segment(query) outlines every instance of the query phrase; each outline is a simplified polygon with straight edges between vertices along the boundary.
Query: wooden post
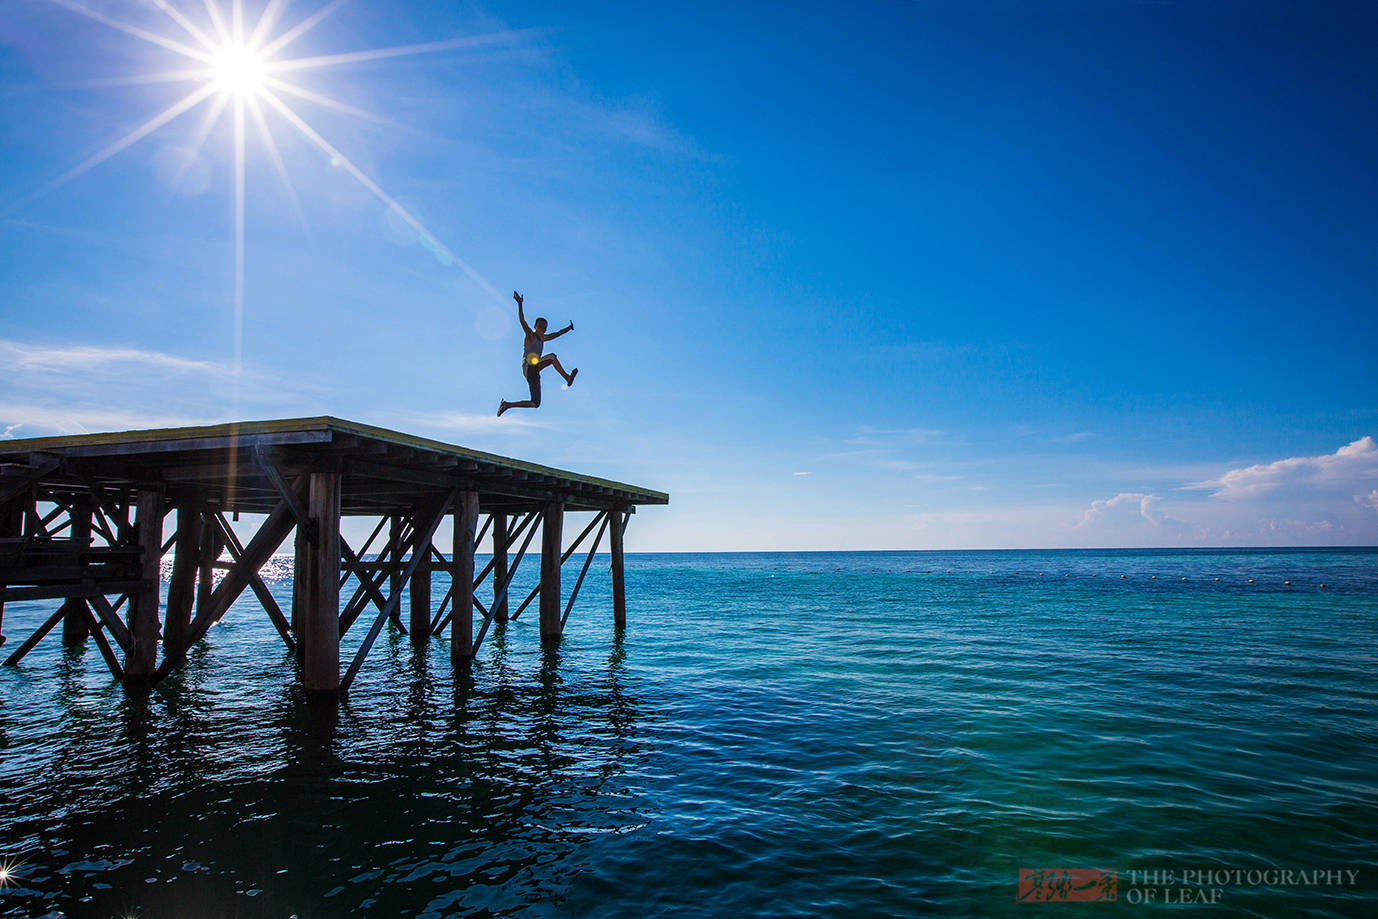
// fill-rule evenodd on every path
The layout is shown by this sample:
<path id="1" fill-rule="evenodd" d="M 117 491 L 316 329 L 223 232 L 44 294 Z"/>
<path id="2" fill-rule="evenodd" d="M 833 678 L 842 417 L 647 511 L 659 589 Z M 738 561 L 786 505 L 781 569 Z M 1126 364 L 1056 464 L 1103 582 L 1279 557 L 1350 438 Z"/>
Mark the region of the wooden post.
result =
<path id="1" fill-rule="evenodd" d="M 221 536 L 213 520 L 209 507 L 203 507 L 204 513 L 200 539 L 199 568 L 197 586 L 196 611 L 198 615 L 209 600 L 214 588 L 214 565 L 223 549 Z"/>
<path id="2" fill-rule="evenodd" d="M 131 597 L 128 618 L 128 626 L 131 642 L 125 658 L 124 671 L 126 679 L 137 681 L 151 680 L 155 671 L 159 636 L 160 567 L 162 547 L 163 497 L 160 490 L 144 488 L 138 491 L 136 520 L 134 526 L 135 543 L 140 550 L 140 587 Z"/>
<path id="3" fill-rule="evenodd" d="M 612 591 L 615 629 L 624 629 L 626 625 L 623 543 L 623 535 L 626 517 L 625 512 L 610 512 L 610 543 Z"/>
<path id="4" fill-rule="evenodd" d="M 22 529 L 24 513 L 24 499 L 17 497 L 0 505 L 0 537 L 16 538 L 22 536 Z M 0 628 L 3 628 L 3 619 L 4 601 L 0 599 Z M 4 644 L 5 638 L 0 633 L 0 644 Z"/>
<path id="5" fill-rule="evenodd" d="M 305 558 L 300 560 L 298 567 L 306 573 L 300 591 L 301 643 L 303 647 L 303 680 L 307 691 L 336 691 L 340 684 L 339 661 L 339 605 L 341 474 L 337 472 L 310 472 L 308 481 L 307 514 L 315 525 L 314 539 L 302 540 L 297 546 L 305 548 Z"/>
<path id="6" fill-rule="evenodd" d="M 401 577 L 403 548 L 401 543 L 403 524 L 401 516 L 395 515 L 390 518 L 389 546 L 391 550 L 390 558 L 391 564 L 388 574 L 389 591 L 388 596 L 398 596 L 401 588 Z"/>
<path id="7" fill-rule="evenodd" d="M 561 634 L 561 596 L 560 573 L 561 568 L 563 507 L 561 503 L 553 501 L 546 504 L 543 510 L 542 532 L 541 570 L 539 609 L 541 639 L 543 643 L 558 642 Z"/>
<path id="8" fill-rule="evenodd" d="M 494 599 L 491 613 L 493 621 L 498 624 L 505 624 L 508 620 L 508 607 L 507 592 L 501 588 L 507 579 L 508 565 L 508 520 L 506 514 L 494 514 L 492 518 L 493 546 L 493 559 L 492 572 L 494 592 Z"/>
<path id="9" fill-rule="evenodd" d="M 201 500 L 193 499 L 177 509 L 177 526 L 173 565 L 170 580 L 164 628 L 164 643 L 179 646 L 184 643 L 193 616 L 198 572 L 201 562 L 201 542 L 203 527 Z"/>
<path id="10" fill-rule="evenodd" d="M 87 601 L 83 598 L 69 598 L 63 604 L 64 616 L 63 620 L 62 641 L 64 645 L 80 645 L 84 643 L 89 634 L 87 610 Z M 88 502 L 77 499 L 70 510 L 71 527 L 70 534 L 73 546 L 82 549 L 89 548 L 91 536 L 93 509 Z"/>
<path id="11" fill-rule="evenodd" d="M 473 657 L 473 594 L 475 538 L 479 509 L 479 494 L 475 490 L 459 493 L 454 510 L 454 530 L 451 567 L 451 576 L 453 580 L 453 623 L 451 629 L 451 659 L 454 664 L 468 663 Z"/>
<path id="12" fill-rule="evenodd" d="M 424 643 L 429 636 L 429 630 L 432 601 L 432 580 L 430 567 L 431 561 L 430 557 L 431 543 L 423 546 L 419 545 L 413 550 L 423 555 L 424 559 L 414 572 L 410 580 L 410 636 L 413 643 Z"/>

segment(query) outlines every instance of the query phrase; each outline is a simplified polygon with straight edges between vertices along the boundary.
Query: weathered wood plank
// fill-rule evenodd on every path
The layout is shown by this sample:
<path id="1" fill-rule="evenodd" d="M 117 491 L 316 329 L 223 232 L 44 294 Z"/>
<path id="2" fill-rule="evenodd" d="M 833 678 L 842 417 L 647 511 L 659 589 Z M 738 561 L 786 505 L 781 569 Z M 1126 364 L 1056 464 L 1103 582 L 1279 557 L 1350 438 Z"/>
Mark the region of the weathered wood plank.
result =
<path id="1" fill-rule="evenodd" d="M 546 644 L 558 642 L 561 634 L 561 587 L 560 578 L 562 551 L 562 526 L 564 513 L 563 504 L 553 501 L 546 504 L 542 514 L 541 585 L 539 605 L 541 641 Z"/>
<path id="2" fill-rule="evenodd" d="M 474 561 L 477 521 L 479 514 L 479 494 L 475 491 L 460 492 L 455 505 L 451 579 L 454 589 L 453 623 L 451 627 L 451 659 L 453 664 L 462 665 L 469 662 L 473 655 Z"/>
<path id="3" fill-rule="evenodd" d="M 199 501 L 179 506 L 175 537 L 175 551 L 167 598 L 164 628 L 164 643 L 179 644 L 184 641 L 194 613 L 196 581 L 201 559 L 201 536 L 203 528 L 202 509 Z"/>
<path id="4" fill-rule="evenodd" d="M 506 594 L 498 598 L 497 591 L 500 582 L 506 580 L 508 539 L 507 532 L 507 516 L 503 514 L 491 514 L 490 518 L 493 532 L 493 551 L 489 566 L 493 572 L 494 582 L 494 598 L 492 608 L 492 618 L 496 623 L 505 624 L 508 620 L 508 606 Z"/>
<path id="5" fill-rule="evenodd" d="M 135 592 L 130 604 L 127 623 L 131 638 L 123 666 L 125 679 L 138 681 L 151 679 L 155 673 L 160 628 L 159 617 L 160 570 L 163 518 L 163 495 L 158 489 L 140 489 L 137 501 L 136 524 L 136 542 L 141 550 L 140 571 L 141 587 Z"/>
<path id="6" fill-rule="evenodd" d="M 307 589 L 302 609 L 303 667 L 303 681 L 307 691 L 333 691 L 340 688 L 339 657 L 339 591 L 341 488 L 341 474 L 337 472 L 312 472 L 307 475 L 308 484 L 307 504 L 315 539 L 308 539 Z"/>
<path id="7" fill-rule="evenodd" d="M 624 572 L 624 551 L 623 536 L 627 520 L 631 515 L 618 512 L 611 512 L 612 524 L 610 542 L 610 566 L 614 619 L 614 628 L 620 630 L 626 628 L 626 614 Z"/>

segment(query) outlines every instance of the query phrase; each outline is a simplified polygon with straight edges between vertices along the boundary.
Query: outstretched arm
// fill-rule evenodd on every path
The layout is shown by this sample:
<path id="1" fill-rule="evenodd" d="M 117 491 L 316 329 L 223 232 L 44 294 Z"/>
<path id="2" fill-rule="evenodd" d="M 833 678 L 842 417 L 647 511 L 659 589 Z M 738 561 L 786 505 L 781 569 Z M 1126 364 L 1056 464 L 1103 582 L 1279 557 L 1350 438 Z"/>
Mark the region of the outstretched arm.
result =
<path id="1" fill-rule="evenodd" d="M 526 334 L 534 334 L 532 329 L 525 319 L 523 311 L 523 296 L 514 290 L 513 297 L 518 306 L 518 313 L 519 321 Z"/>
<path id="2" fill-rule="evenodd" d="M 566 333 L 573 330 L 574 326 L 573 322 L 571 320 L 566 327 L 554 333 L 549 333 L 544 336 L 544 340 L 549 340 L 557 338 Z"/>

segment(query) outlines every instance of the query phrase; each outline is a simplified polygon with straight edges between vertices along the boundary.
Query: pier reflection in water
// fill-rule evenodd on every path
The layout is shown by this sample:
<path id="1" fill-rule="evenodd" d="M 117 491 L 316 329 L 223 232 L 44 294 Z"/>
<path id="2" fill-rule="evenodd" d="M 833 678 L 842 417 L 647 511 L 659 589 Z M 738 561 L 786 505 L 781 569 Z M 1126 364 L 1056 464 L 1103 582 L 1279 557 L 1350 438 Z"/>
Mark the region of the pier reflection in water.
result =
<path id="1" fill-rule="evenodd" d="M 456 677 L 442 648 L 417 649 L 402 635 L 386 643 L 379 680 L 343 701 L 315 699 L 283 684 L 281 662 L 262 662 L 262 672 L 227 672 L 225 642 L 149 693 L 133 692 L 100 678 L 94 650 L 56 651 L 58 674 L 41 672 L 0 718 L 6 736 L 6 854 L 24 864 L 21 879 L 4 894 L 3 907 L 23 914 L 139 915 L 442 915 L 485 910 L 497 914 L 560 901 L 566 863 L 595 834 L 624 832 L 646 823 L 636 806 L 637 773 L 647 751 L 637 739 L 638 703 L 623 687 L 621 640 L 544 652 L 530 635 L 509 636 L 500 629 L 480 664 Z M 46 746 L 22 742 L 37 731 L 48 735 Z M 44 712 L 62 727 L 41 726 Z"/>

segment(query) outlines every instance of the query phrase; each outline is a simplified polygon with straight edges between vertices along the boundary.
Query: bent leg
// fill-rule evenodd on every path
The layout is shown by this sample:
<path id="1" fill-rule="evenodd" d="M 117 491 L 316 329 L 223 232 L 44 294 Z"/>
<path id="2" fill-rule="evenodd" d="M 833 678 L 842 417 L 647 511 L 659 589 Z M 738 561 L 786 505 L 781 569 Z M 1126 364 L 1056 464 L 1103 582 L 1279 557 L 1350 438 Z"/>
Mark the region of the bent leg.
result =
<path id="1" fill-rule="evenodd" d="M 540 365 L 536 365 L 525 371 L 524 374 L 528 383 L 530 399 L 513 402 L 502 400 L 498 411 L 499 418 L 506 410 L 513 408 L 538 408 L 541 403 L 541 395 L 539 375 Z"/>
<path id="2" fill-rule="evenodd" d="M 577 368 L 572 372 L 566 372 L 555 354 L 550 354 L 542 358 L 538 365 L 536 365 L 538 371 L 548 366 L 553 366 L 556 370 L 565 380 L 567 384 L 572 384 L 575 374 L 577 374 Z"/>

